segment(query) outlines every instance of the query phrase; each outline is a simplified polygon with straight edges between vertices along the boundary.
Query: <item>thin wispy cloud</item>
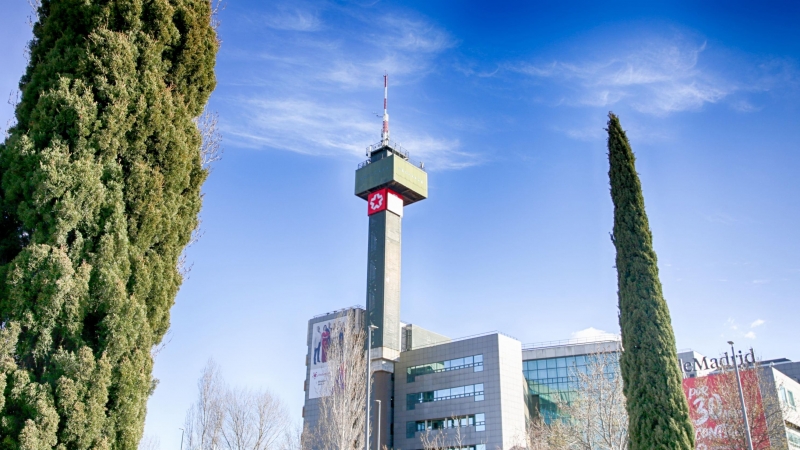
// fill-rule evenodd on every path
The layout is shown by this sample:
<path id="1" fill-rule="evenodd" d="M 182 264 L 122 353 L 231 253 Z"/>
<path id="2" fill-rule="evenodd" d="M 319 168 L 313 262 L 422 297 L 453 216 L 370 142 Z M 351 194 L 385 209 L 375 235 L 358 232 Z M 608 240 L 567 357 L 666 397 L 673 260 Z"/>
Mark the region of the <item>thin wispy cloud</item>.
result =
<path id="1" fill-rule="evenodd" d="M 239 98 L 236 102 L 241 109 L 243 122 L 235 124 L 223 124 L 223 131 L 240 145 L 254 147 L 266 146 L 308 155 L 363 154 L 360 142 L 372 142 L 369 136 L 375 134 L 375 122 L 365 120 L 363 112 L 354 107 L 336 106 L 295 98 L 272 99 L 266 98 Z"/>
<path id="2" fill-rule="evenodd" d="M 223 130 L 228 140 L 244 147 L 259 148 L 265 146 L 313 156 L 350 156 L 364 158 L 366 143 L 376 143 L 380 122 L 355 105 L 333 107 L 308 100 L 289 99 L 273 100 L 251 99 L 239 99 L 237 103 L 242 109 L 244 122 L 235 125 L 223 124 Z M 397 136 L 402 136 L 402 147 L 413 149 L 412 157 L 417 161 L 425 163 L 425 167 L 437 170 L 454 170 L 476 165 L 483 161 L 480 155 L 462 151 L 460 141 L 436 138 L 405 127 L 399 127 Z"/>
<path id="3" fill-rule="evenodd" d="M 761 319 L 758 319 L 753 322 L 752 322 L 750 326 L 751 328 L 755 328 L 765 324 L 765 321 Z"/>
<path id="4" fill-rule="evenodd" d="M 558 127 L 558 126 L 552 128 L 556 131 L 566 135 L 573 139 L 586 142 L 603 142 L 607 137 L 607 132 L 605 128 L 604 116 L 598 114 L 598 117 L 592 118 L 596 121 L 591 125 Z M 626 122 L 626 132 L 628 132 L 630 139 L 635 142 L 650 142 L 648 143 L 667 141 L 672 137 L 662 129 L 647 127 L 641 124 L 634 118 Z"/>
<path id="5" fill-rule="evenodd" d="M 455 46 L 456 42 L 450 35 L 443 30 L 424 20 L 420 19 L 406 18 L 394 15 L 387 15 L 380 18 L 381 35 L 377 42 L 386 48 L 393 50 L 398 50 L 431 53 L 438 53 L 444 50 Z M 386 32 L 387 29 L 392 31 Z"/>
<path id="6" fill-rule="evenodd" d="M 298 9 L 288 10 L 283 10 L 267 15 L 263 19 L 263 24 L 268 27 L 278 30 L 293 31 L 315 31 L 320 28 L 321 22 L 317 15 L 309 11 L 303 11 Z"/>
<path id="7" fill-rule="evenodd" d="M 722 53 L 721 49 L 710 50 L 705 41 L 687 39 L 684 35 L 670 38 L 644 39 L 641 45 L 632 49 L 609 51 L 598 49 L 591 53 L 603 55 L 572 60 L 558 59 L 543 63 L 518 62 L 506 64 L 509 70 L 523 74 L 533 79 L 559 86 L 557 97 L 551 99 L 552 105 L 562 105 L 607 108 L 622 104 L 642 113 L 658 116 L 687 111 L 697 111 L 710 104 L 724 103 L 734 110 L 746 113 L 760 110 L 759 106 L 742 95 L 784 88 L 793 89 L 797 84 L 797 70 L 790 61 L 777 60 L 755 61 L 728 61 L 721 57 L 705 57 L 710 52 Z"/>
<path id="8" fill-rule="evenodd" d="M 744 334 L 745 339 L 746 338 L 751 339 L 756 339 L 756 335 L 755 332 L 751 331 L 750 331 Z"/>
<path id="9" fill-rule="evenodd" d="M 685 44 L 678 42 L 654 42 L 624 54 L 609 56 L 604 59 L 577 62 L 555 61 L 545 64 L 518 64 L 512 69 L 533 77 L 548 79 L 564 85 L 571 91 L 563 102 L 576 106 L 609 107 L 624 101 L 638 111 L 656 115 L 662 115 L 674 112 L 698 109 L 707 103 L 716 103 L 737 89 L 731 83 L 699 67 L 698 61 L 707 44 Z"/>
<path id="10" fill-rule="evenodd" d="M 309 155 L 363 157 L 365 147 L 379 140 L 380 121 L 371 114 L 379 109 L 383 72 L 389 72 L 391 85 L 418 83 L 437 68 L 436 60 L 457 42 L 444 30 L 422 17 L 399 14 L 372 15 L 371 9 L 338 9 L 330 4 L 327 11 L 305 11 L 298 7 L 278 9 L 263 21 L 269 29 L 263 31 L 268 37 L 256 49 L 239 50 L 236 57 L 247 62 L 248 73 L 239 74 L 236 84 L 247 94 L 230 96 L 227 100 L 237 105 L 238 116 L 222 124 L 228 140 L 242 146 L 283 150 Z M 448 137 L 436 128 L 435 138 L 430 124 L 421 119 L 415 123 L 392 124 L 392 136 L 410 150 L 414 159 L 425 161 L 427 169 L 438 170 L 458 169 L 478 164 L 484 159 L 480 156 L 464 150 L 458 137 Z M 363 102 L 369 95 L 370 103 Z"/>

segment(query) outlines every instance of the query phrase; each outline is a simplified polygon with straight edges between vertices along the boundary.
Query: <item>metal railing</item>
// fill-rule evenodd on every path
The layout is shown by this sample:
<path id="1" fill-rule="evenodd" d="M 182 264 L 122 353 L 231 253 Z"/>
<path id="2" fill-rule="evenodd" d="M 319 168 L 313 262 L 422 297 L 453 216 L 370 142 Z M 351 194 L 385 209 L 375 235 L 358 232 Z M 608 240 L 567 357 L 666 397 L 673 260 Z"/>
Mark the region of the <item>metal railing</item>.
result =
<path id="1" fill-rule="evenodd" d="M 410 159 L 409 152 L 401 147 L 399 143 L 389 141 L 387 142 L 379 142 L 366 147 L 366 153 L 368 157 L 374 152 L 383 148 L 387 147 L 395 154 L 401 157 L 413 165 L 424 171 L 424 162 L 414 160 Z M 372 162 L 370 158 L 358 164 L 358 170 L 368 165 Z"/>
<path id="2" fill-rule="evenodd" d="M 408 151 L 404 150 L 400 144 L 396 142 L 388 141 L 382 141 L 377 143 L 370 145 L 366 148 L 367 154 L 368 156 L 373 152 L 378 150 L 384 147 L 389 147 L 393 151 L 408 160 L 409 156 Z"/>

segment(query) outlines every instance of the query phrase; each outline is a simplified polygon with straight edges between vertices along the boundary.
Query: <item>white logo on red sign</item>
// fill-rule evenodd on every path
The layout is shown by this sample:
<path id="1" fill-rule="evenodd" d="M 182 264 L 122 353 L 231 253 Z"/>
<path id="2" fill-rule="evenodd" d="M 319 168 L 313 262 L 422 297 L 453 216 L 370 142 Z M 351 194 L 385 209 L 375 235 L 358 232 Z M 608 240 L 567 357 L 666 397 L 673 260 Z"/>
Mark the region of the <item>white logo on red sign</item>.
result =
<path id="1" fill-rule="evenodd" d="M 383 206 L 384 198 L 382 194 L 381 193 L 377 193 L 371 197 L 369 203 L 370 209 L 374 211 L 379 209 Z"/>

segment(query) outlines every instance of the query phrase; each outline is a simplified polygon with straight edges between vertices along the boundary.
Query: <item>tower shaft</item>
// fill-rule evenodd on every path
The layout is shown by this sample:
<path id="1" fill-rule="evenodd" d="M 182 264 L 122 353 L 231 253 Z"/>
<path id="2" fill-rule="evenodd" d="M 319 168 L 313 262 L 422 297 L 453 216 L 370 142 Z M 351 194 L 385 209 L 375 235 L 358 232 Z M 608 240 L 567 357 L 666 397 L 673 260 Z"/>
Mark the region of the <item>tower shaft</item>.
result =
<path id="1" fill-rule="evenodd" d="M 368 266 L 367 281 L 367 310 L 370 323 L 378 327 L 373 334 L 372 341 L 374 349 L 384 348 L 383 354 L 374 356 L 395 359 L 400 350 L 400 299 L 401 277 L 401 235 L 402 217 L 388 209 L 369 216 Z"/>

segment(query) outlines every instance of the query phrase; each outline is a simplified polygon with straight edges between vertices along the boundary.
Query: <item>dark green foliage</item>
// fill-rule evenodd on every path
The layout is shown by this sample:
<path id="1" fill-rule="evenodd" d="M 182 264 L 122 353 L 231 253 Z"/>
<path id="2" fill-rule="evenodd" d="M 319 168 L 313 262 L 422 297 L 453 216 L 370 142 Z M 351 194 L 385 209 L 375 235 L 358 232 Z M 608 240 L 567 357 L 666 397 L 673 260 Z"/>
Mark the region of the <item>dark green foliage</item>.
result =
<path id="1" fill-rule="evenodd" d="M 694 449 L 694 433 L 689 416 L 687 402 L 682 389 L 682 376 L 680 372 L 675 341 L 669 312 L 658 276 L 657 260 L 644 204 L 640 181 L 635 169 L 635 158 L 617 117 L 610 112 L 607 131 L 610 168 L 611 195 L 614 205 L 614 243 L 617 252 L 616 259 L 621 332 L 624 351 L 620 360 L 629 420 L 630 449 L 634 450 L 667 449 Z"/>
<path id="2" fill-rule="evenodd" d="M 169 310 L 182 281 L 177 262 L 196 225 L 201 203 L 200 188 L 206 176 L 200 156 L 201 136 L 192 118 L 198 117 L 215 85 L 214 67 L 217 43 L 208 0 L 43 0 L 30 47 L 30 64 L 21 81 L 22 99 L 16 110 L 17 121 L 0 151 L 0 449 L 135 449 L 142 433 L 147 398 L 153 389 L 151 349 L 160 342 L 169 326 Z"/>

